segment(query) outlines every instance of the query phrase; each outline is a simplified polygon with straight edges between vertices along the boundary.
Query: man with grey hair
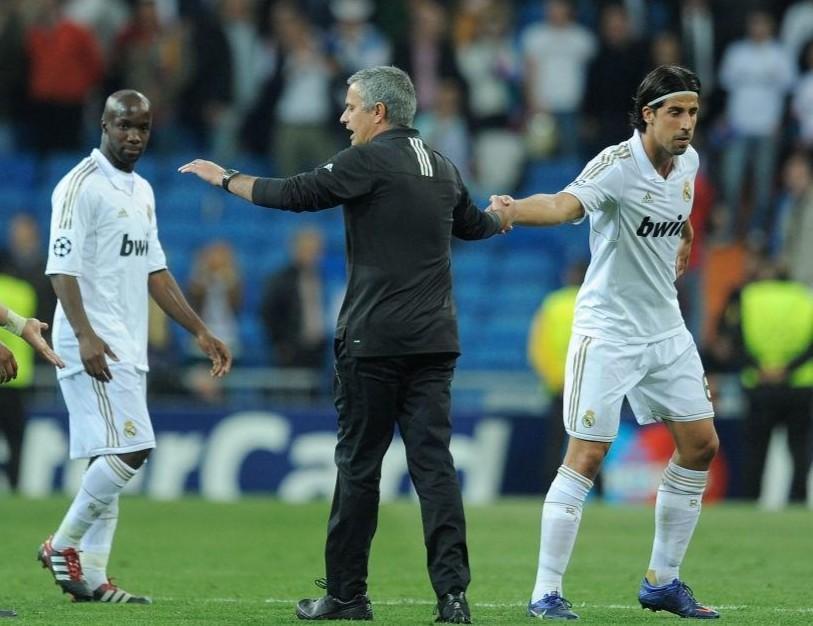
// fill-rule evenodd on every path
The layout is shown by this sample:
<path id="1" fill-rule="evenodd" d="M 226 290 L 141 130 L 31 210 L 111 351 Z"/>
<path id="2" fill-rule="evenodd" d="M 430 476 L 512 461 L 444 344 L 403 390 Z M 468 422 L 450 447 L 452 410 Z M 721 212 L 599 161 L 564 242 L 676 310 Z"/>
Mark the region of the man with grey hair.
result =
<path id="1" fill-rule="evenodd" d="M 372 606 L 366 593 L 369 552 L 377 521 L 382 461 L 397 423 L 406 449 L 408 468 L 420 500 L 429 574 L 438 602 L 438 622 L 470 623 L 465 591 L 470 580 L 461 494 L 450 450 L 450 386 L 459 348 L 450 266 L 450 238 L 485 239 L 503 230 L 511 217 L 509 206 L 488 214 L 475 207 L 452 162 L 426 145 L 411 125 L 416 108 L 415 90 L 408 75 L 396 67 L 372 67 L 351 75 L 341 122 L 351 133 L 351 145 L 314 170 L 284 179 L 252 177 L 199 159 L 178 168 L 258 205 L 293 211 L 315 211 L 343 204 L 347 246 L 348 285 L 335 333 L 335 402 L 338 413 L 338 439 L 335 455 L 338 472 L 327 535 L 325 597 L 298 602 L 297 615 L 300 619 L 372 619 Z"/>

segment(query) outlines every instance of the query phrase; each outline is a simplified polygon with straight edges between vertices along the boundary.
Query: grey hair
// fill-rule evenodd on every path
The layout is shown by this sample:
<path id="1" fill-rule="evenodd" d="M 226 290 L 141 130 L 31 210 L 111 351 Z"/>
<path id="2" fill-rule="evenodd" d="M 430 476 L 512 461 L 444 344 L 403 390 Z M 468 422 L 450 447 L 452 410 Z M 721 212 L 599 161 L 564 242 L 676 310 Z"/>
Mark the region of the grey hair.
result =
<path id="1" fill-rule="evenodd" d="M 370 111 L 379 101 L 386 106 L 386 119 L 393 125 L 408 127 L 412 125 L 417 106 L 415 88 L 408 74 L 395 66 L 377 66 L 360 70 L 352 75 L 347 80 L 348 85 L 357 84 L 357 89 L 362 99 L 362 105 L 365 111 Z"/>

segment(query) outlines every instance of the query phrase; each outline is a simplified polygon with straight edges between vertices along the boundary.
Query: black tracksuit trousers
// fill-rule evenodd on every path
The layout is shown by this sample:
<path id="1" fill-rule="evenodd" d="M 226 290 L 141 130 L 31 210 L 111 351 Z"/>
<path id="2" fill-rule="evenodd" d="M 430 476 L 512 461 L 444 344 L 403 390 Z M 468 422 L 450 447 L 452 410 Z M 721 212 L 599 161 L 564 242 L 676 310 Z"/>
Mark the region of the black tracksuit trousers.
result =
<path id="1" fill-rule="evenodd" d="M 449 447 L 451 435 L 450 406 L 450 389 L 456 358 L 454 354 L 426 354 L 383 357 L 352 357 L 347 354 L 343 340 L 337 340 L 334 390 L 338 419 L 338 440 L 334 456 L 338 473 L 329 521 L 325 555 L 328 594 L 345 601 L 366 592 L 369 554 L 377 523 L 382 460 L 390 444 L 397 422 L 406 449 L 408 470 L 419 497 L 430 578 L 436 595 L 466 590 L 470 577 L 461 492 Z"/>

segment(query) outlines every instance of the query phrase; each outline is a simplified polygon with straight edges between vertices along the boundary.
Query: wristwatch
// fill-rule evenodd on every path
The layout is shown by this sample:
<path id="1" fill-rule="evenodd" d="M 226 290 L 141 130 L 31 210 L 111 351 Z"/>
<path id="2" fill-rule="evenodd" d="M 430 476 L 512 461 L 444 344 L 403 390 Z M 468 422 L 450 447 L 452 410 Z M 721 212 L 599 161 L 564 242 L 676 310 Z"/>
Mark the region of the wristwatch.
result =
<path id="1" fill-rule="evenodd" d="M 240 173 L 237 169 L 226 169 L 223 173 L 221 184 L 222 188 L 228 191 L 229 189 L 230 180 Z"/>

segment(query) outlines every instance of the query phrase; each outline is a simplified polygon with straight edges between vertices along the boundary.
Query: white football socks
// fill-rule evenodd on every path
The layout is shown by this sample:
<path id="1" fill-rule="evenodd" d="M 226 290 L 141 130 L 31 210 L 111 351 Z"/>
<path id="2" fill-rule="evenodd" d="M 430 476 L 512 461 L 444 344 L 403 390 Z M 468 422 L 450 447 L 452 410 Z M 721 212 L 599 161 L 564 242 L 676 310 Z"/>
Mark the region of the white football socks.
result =
<path id="1" fill-rule="evenodd" d="M 532 595 L 532 602 L 537 602 L 545 595 L 555 591 L 562 595 L 562 578 L 571 557 L 579 527 L 583 505 L 594 482 L 572 469 L 562 465 L 548 490 L 542 512 L 541 525 L 541 541 L 536 580 Z"/>
<path id="2" fill-rule="evenodd" d="M 655 509 L 655 533 L 651 558 L 646 577 L 650 584 L 660 586 L 668 584 L 679 577 L 679 569 L 698 521 L 701 510 L 702 496 L 707 484 L 708 471 L 689 470 L 679 466 L 671 460 L 665 470 L 657 493 Z"/>
<path id="3" fill-rule="evenodd" d="M 108 506 L 87 530 L 82 538 L 80 546 L 81 550 L 80 559 L 84 575 L 91 589 L 95 590 L 101 585 L 108 582 L 107 567 L 118 520 L 119 506 L 119 498 L 117 494 Z"/>
<path id="4" fill-rule="evenodd" d="M 137 471 L 126 464 L 115 455 L 105 455 L 97 458 L 90 466 L 85 473 L 79 490 L 59 528 L 52 539 L 52 547 L 58 551 L 69 547 L 78 548 L 85 533 L 109 506 Z"/>

